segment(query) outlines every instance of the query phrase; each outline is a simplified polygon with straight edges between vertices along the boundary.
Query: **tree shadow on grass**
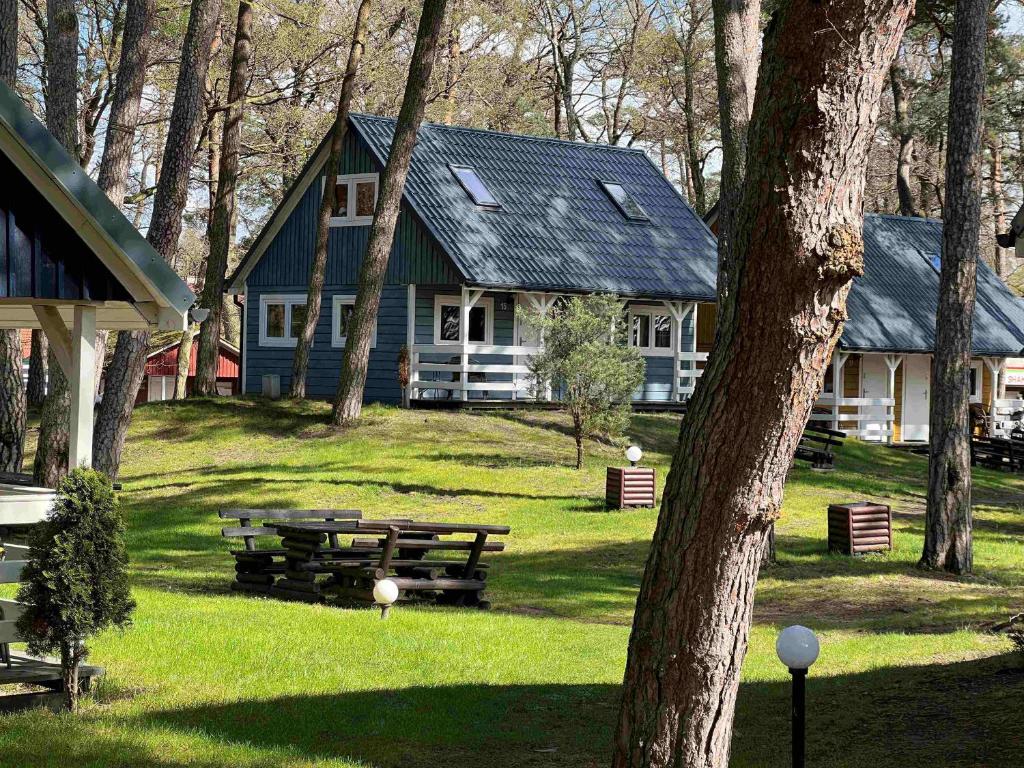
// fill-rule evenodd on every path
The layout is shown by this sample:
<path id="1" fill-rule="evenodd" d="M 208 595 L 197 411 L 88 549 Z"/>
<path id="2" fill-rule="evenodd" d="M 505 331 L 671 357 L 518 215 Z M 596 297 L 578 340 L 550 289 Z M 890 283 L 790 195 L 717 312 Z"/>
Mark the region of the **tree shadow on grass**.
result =
<path id="1" fill-rule="evenodd" d="M 525 768 L 529 766 L 604 766 L 609 762 L 620 688 L 610 684 L 528 684 L 524 685 L 453 685 L 314 694 L 291 694 L 268 699 L 214 703 L 144 712 L 127 721 L 132 732 L 170 731 L 201 739 L 209 756 L 202 766 L 229 765 L 228 757 L 218 763 L 213 745 L 221 741 L 310 761 L 349 760 L 383 768 L 429 768 L 458 764 L 485 765 L 491 768 Z M 825 768 L 903 768 L 939 765 L 949 768 L 1019 764 L 1024 748 L 1024 735 L 1019 726 L 1019 702 L 1024 693 L 1024 678 L 1017 660 L 1008 655 L 951 664 L 881 668 L 867 672 L 827 677 L 812 674 L 808 682 L 808 764 Z M 740 690 L 730 766 L 737 768 L 782 768 L 789 765 L 789 685 L 785 682 L 746 682 Z M 19 738 L 4 751 L 14 765 L 60 765 L 63 751 L 73 749 L 58 728 L 52 734 L 52 752 L 43 762 L 25 759 Z M 314 663 L 332 663 L 328 657 Z"/>

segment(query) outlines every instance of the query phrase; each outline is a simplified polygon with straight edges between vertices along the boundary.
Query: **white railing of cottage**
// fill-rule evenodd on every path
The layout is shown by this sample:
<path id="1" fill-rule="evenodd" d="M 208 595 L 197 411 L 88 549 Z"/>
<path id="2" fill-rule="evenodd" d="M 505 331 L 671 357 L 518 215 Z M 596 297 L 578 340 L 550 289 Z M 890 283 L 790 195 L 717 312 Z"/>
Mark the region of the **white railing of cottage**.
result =
<path id="1" fill-rule="evenodd" d="M 849 436 L 868 440 L 893 441 L 895 434 L 895 398 L 835 397 L 834 393 L 823 393 L 814 404 L 818 411 L 811 414 L 808 420 L 833 429 L 843 431 Z M 855 427 L 845 427 L 852 422 Z"/>
<path id="2" fill-rule="evenodd" d="M 994 416 L 992 420 L 992 435 L 1000 437 L 1009 437 L 1010 433 L 1017 425 L 1017 421 L 1012 418 L 1015 413 L 1024 410 L 1024 399 L 994 399 L 992 405 L 992 409 Z"/>
<path id="3" fill-rule="evenodd" d="M 410 354 L 410 387 L 412 399 L 469 400 L 473 399 L 532 400 L 551 401 L 553 392 L 545 391 L 536 399 L 527 360 L 540 351 L 538 346 L 527 346 L 470 344 L 465 347 L 446 344 L 417 344 L 412 347 Z M 671 393 L 669 401 L 682 402 L 690 397 L 703 370 L 698 364 L 707 362 L 708 354 L 701 352 L 681 352 L 678 356 L 678 374 L 675 391 Z M 476 362 L 473 357 L 507 357 L 513 362 Z M 423 362 L 424 357 L 449 356 L 449 362 Z M 435 378 L 434 374 L 445 374 Z"/>

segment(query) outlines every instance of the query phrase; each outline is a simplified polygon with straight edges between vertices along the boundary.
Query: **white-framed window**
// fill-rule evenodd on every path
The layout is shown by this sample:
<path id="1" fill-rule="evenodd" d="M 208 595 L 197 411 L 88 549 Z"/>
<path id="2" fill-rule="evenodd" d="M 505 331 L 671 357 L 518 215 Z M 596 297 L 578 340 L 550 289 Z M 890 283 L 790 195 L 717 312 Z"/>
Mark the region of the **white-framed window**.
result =
<path id="1" fill-rule="evenodd" d="M 331 226 L 358 226 L 371 224 L 378 194 L 379 176 L 376 172 L 367 174 L 338 175 L 335 181 L 334 208 L 330 222 Z"/>
<path id="2" fill-rule="evenodd" d="M 148 402 L 165 401 L 173 399 L 175 386 L 175 376 L 160 376 L 152 375 L 148 377 L 148 394 L 147 398 Z"/>
<path id="3" fill-rule="evenodd" d="M 642 350 L 649 355 L 673 355 L 675 335 L 673 328 L 675 324 L 673 318 L 666 310 L 655 307 L 634 306 L 629 308 L 626 319 L 629 345 Z"/>
<path id="4" fill-rule="evenodd" d="M 332 346 L 342 348 L 346 346 L 349 329 L 353 314 L 356 297 L 352 295 L 335 295 L 333 299 L 332 316 Z M 377 341 L 377 325 L 375 320 L 370 348 L 375 348 Z"/>
<path id="5" fill-rule="evenodd" d="M 982 398 L 983 376 L 983 366 L 981 362 L 972 362 L 969 376 L 970 386 L 969 398 L 971 402 L 980 403 Z"/>
<path id="6" fill-rule="evenodd" d="M 457 296 L 436 296 L 434 312 L 434 344 L 457 344 L 461 342 L 460 330 L 461 320 L 461 299 Z M 494 317 L 493 298 L 485 297 L 479 299 L 469 311 L 468 342 L 474 344 L 493 344 L 493 329 Z"/>
<path id="7" fill-rule="evenodd" d="M 295 347 L 302 330 L 306 316 L 306 294 L 280 294 L 276 295 L 260 295 L 259 334 L 259 345 L 267 347 Z"/>

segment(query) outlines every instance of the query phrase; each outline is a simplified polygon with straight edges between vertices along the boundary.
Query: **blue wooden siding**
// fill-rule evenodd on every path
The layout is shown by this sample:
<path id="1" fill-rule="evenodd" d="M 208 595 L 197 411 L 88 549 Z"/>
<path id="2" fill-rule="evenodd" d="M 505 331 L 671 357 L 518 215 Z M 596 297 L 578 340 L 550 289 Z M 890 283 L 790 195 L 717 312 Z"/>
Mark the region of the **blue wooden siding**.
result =
<path id="1" fill-rule="evenodd" d="M 386 286 L 383 291 L 377 328 L 377 344 L 371 351 L 365 394 L 366 402 L 400 403 L 403 395 L 398 383 L 398 352 L 406 340 L 406 316 L 407 296 L 405 287 Z M 247 299 L 246 326 L 246 394 L 259 394 L 262 389 L 262 375 L 275 374 L 280 376 L 282 393 L 290 391 L 294 348 L 264 347 L 259 346 L 260 296 L 264 294 L 306 293 L 305 286 L 288 286 L 260 292 L 250 290 Z M 334 398 L 338 383 L 344 349 L 331 345 L 333 321 L 333 296 L 338 295 L 354 296 L 356 292 L 356 285 L 331 285 L 324 288 L 321 311 L 310 356 L 306 391 L 311 398 L 323 399 Z"/>
<path id="2" fill-rule="evenodd" d="M 324 176 L 320 175 L 306 191 L 247 279 L 249 289 L 268 289 L 291 285 L 307 285 L 315 247 L 318 212 L 321 200 Z M 455 284 L 459 282 L 448 261 L 431 236 L 404 203 L 399 216 L 385 281 L 386 285 L 423 284 Z M 328 243 L 328 260 L 325 278 L 325 285 L 351 285 L 356 283 L 370 228 L 366 226 L 331 227 Z M 349 132 L 339 174 L 374 172 L 378 170 L 369 154 L 360 146 L 354 132 Z"/>

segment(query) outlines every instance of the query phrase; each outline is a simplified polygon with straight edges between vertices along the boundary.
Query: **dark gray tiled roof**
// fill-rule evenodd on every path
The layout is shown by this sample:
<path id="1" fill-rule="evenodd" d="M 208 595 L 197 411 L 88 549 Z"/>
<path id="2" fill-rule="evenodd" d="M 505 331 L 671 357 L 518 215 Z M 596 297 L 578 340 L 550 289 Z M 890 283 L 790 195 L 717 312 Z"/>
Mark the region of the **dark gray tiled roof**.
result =
<path id="1" fill-rule="evenodd" d="M 941 253 L 942 225 L 941 221 L 906 217 L 868 214 L 864 221 L 865 275 L 856 279 L 848 300 L 849 317 L 840 344 L 846 350 L 897 352 L 933 351 L 939 276 L 928 259 Z M 978 355 L 1017 356 L 1024 347 L 1024 306 L 983 262 L 979 262 L 977 273 L 977 297 L 973 328 L 973 350 Z"/>
<path id="2" fill-rule="evenodd" d="M 405 197 L 469 283 L 489 287 L 576 291 L 603 291 L 660 298 L 714 300 L 717 256 L 714 236 L 642 151 L 469 129 L 422 124 L 407 183 Z M 380 163 L 385 162 L 392 140 L 395 120 L 354 114 L 350 120 Z M 451 172 L 448 164 L 472 166 L 501 204 L 500 212 L 478 209 Z M 598 180 L 620 182 L 650 215 L 650 223 L 629 223 L 600 186 Z"/>

